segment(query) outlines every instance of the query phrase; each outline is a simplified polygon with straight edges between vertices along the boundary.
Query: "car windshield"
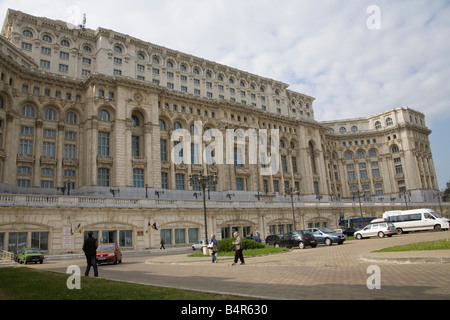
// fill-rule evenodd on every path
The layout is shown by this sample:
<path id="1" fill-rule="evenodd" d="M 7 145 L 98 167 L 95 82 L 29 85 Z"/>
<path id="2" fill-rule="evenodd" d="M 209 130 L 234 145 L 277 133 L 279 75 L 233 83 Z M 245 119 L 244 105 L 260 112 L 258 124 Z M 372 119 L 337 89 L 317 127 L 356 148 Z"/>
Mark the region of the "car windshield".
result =
<path id="1" fill-rule="evenodd" d="M 302 232 L 306 235 L 312 236 L 313 234 L 312 235 L 311 231 L 307 230 L 305 230 Z"/>
<path id="2" fill-rule="evenodd" d="M 115 248 L 116 247 L 112 244 L 110 245 L 99 245 L 97 249 L 97 251 L 105 251 L 114 250 Z"/>
<path id="3" fill-rule="evenodd" d="M 434 211 L 429 212 L 435 217 L 438 218 L 443 219 L 443 216 L 442 216 L 438 213 Z"/>
<path id="4" fill-rule="evenodd" d="M 26 248 L 25 253 L 40 253 L 39 249 L 27 249 Z"/>

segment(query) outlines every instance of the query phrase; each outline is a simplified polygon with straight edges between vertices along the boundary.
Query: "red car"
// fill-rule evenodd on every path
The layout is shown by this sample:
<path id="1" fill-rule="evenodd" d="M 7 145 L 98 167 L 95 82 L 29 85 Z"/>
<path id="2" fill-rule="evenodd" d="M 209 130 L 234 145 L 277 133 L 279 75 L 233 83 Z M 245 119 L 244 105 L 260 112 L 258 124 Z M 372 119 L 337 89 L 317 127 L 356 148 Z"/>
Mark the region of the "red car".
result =
<path id="1" fill-rule="evenodd" d="M 109 243 L 105 244 L 100 244 L 97 249 L 96 256 L 97 262 L 98 264 L 105 263 L 113 263 L 115 264 L 119 263 L 117 262 L 122 263 L 122 253 L 119 247 L 116 243 Z"/>

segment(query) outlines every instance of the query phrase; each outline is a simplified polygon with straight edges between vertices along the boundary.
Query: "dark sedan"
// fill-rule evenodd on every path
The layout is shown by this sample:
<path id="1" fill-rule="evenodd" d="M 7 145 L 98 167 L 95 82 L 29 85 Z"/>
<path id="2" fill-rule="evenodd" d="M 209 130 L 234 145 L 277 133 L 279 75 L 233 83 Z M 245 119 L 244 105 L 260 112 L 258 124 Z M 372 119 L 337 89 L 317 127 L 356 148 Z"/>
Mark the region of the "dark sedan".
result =
<path id="1" fill-rule="evenodd" d="M 310 231 L 304 230 L 295 230 L 297 231 L 290 232 L 284 235 L 282 239 L 275 240 L 274 247 L 286 247 L 290 248 L 297 247 L 303 249 L 308 245 L 314 248 L 317 246 L 317 243 L 314 236 Z"/>

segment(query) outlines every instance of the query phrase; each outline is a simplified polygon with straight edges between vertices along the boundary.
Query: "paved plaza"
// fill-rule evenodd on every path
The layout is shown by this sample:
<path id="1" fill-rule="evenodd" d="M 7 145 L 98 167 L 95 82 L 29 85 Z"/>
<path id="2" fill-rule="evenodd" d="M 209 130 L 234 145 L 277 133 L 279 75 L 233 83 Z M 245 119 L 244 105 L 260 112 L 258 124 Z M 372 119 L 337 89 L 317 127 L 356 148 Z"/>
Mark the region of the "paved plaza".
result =
<path id="1" fill-rule="evenodd" d="M 231 266 L 232 258 L 219 256 L 219 263 L 213 265 L 208 258 L 187 258 L 188 249 L 169 249 L 162 253 L 159 249 L 136 253 L 125 253 L 122 264 L 99 266 L 100 277 L 148 285 L 196 290 L 215 293 L 239 295 L 266 299 L 297 300 L 309 299 L 368 300 L 415 299 L 425 300 L 434 299 L 450 299 L 450 250 L 400 253 L 371 253 L 375 250 L 413 242 L 432 241 L 442 239 L 450 241 L 450 231 L 415 233 L 380 239 L 376 238 L 361 240 L 348 241 L 342 245 L 335 245 L 328 247 L 320 245 L 316 248 L 296 249 L 286 253 L 247 258 L 244 266 Z M 82 257 L 69 260 L 52 258 L 41 265 L 31 265 L 32 268 L 50 270 L 65 273 L 68 265 L 79 265 L 84 273 L 84 261 Z M 378 266 L 380 289 L 369 289 L 366 283 L 375 283 L 368 278 L 374 275 L 371 266 Z"/>

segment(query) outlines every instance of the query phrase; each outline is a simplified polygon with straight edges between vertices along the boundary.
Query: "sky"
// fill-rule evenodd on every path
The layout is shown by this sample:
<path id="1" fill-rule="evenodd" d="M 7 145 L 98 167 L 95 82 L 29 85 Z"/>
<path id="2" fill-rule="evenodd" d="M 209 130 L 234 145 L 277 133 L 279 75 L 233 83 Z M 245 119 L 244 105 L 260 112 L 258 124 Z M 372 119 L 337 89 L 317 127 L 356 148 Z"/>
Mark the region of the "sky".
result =
<path id="1" fill-rule="evenodd" d="M 433 132 L 429 137 L 440 190 L 445 189 L 450 175 L 450 0 L 344 0 L 152 0 L 105 1 L 65 0 L 51 1 L 35 0 L 0 0 L 0 24 L 2 25 L 8 8 L 39 16 L 81 24 L 83 13 L 87 14 L 86 27 L 94 30 L 101 26 L 139 39 L 285 83 L 290 85 L 289 89 L 316 98 L 313 105 L 317 122 L 370 116 L 398 107 L 410 107 L 425 114 L 426 124 Z"/>

